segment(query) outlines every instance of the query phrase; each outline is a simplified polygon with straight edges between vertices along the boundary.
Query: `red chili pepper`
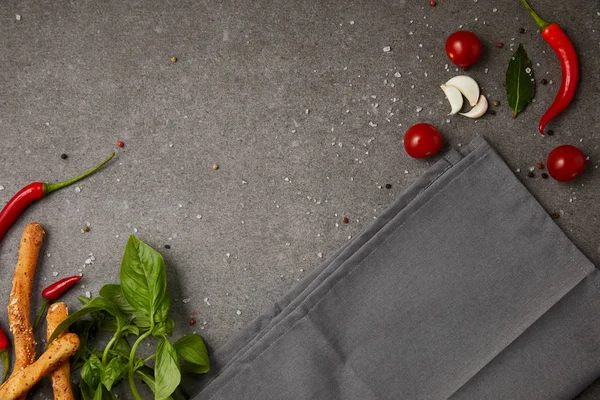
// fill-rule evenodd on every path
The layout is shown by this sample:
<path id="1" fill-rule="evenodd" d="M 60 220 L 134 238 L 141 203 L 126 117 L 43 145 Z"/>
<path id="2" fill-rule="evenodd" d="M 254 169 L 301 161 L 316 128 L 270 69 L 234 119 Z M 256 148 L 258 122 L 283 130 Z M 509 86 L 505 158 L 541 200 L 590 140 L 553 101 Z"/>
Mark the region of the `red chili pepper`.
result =
<path id="1" fill-rule="evenodd" d="M 7 338 L 4 331 L 0 327 L 0 358 L 2 359 L 4 367 L 3 378 L 0 384 L 4 383 L 8 374 L 10 368 L 9 361 L 8 349 L 10 345 L 10 343 Z"/>
<path id="2" fill-rule="evenodd" d="M 22 213 L 33 201 L 38 200 L 55 191 L 70 185 L 94 173 L 114 157 L 114 152 L 106 160 L 82 174 L 76 177 L 64 182 L 52 184 L 40 182 L 35 182 L 26 186 L 19 191 L 9 200 L 0 213 L 0 241 Z"/>
<path id="3" fill-rule="evenodd" d="M 62 279 L 52 284 L 47 287 L 42 291 L 42 295 L 43 299 L 42 306 L 36 317 L 33 327 L 33 331 L 35 331 L 40 322 L 42 317 L 49 306 L 50 302 L 58 300 L 59 298 L 79 281 L 81 280 L 82 276 L 78 275 Z"/>
<path id="4" fill-rule="evenodd" d="M 562 77 L 560 88 L 552 104 L 541 118 L 538 129 L 541 134 L 544 134 L 544 129 L 547 123 L 563 111 L 571 102 L 575 94 L 579 78 L 579 66 L 577 54 L 572 43 L 566 34 L 558 24 L 541 19 L 529 5 L 526 0 L 520 0 L 521 2 L 531 15 L 540 29 L 542 38 L 550 45 L 557 55 L 561 63 Z"/>

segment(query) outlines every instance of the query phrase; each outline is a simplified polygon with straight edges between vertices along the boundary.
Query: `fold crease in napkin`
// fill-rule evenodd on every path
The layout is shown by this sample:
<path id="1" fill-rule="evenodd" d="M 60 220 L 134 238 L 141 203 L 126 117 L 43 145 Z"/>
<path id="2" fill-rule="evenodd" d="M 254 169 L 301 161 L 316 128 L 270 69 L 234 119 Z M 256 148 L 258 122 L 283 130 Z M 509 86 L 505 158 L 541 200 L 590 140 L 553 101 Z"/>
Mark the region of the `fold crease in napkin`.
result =
<path id="1" fill-rule="evenodd" d="M 379 218 L 330 257 L 298 285 L 212 355 L 212 372 L 190 386 L 197 399 L 567 399 L 575 396 L 600 375 L 600 316 L 599 277 L 593 265 L 570 241 L 526 189 L 486 140 L 479 138 L 460 151 L 451 150 L 408 188 Z"/>

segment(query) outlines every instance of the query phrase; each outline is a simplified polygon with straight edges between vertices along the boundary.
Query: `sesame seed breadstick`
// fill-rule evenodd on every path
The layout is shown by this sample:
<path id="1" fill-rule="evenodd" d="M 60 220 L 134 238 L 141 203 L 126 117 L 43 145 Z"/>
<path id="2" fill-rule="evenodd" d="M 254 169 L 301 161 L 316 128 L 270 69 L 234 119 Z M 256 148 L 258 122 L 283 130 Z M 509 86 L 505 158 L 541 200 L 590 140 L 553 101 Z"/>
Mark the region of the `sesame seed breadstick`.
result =
<path id="1" fill-rule="evenodd" d="M 25 398 L 29 390 L 47 374 L 53 371 L 65 362 L 68 362 L 69 357 L 76 352 L 80 344 L 78 336 L 73 333 L 69 333 L 64 336 L 57 339 L 52 342 L 38 360 L 24 368 L 13 373 L 9 379 L 0 387 L 0 399 L 5 400 L 15 400 Z"/>
<path id="2" fill-rule="evenodd" d="M 34 337 L 30 320 L 30 302 L 33 279 L 43 239 L 45 233 L 40 224 L 31 223 L 26 226 L 21 238 L 17 265 L 14 272 L 13 284 L 8 305 L 8 317 L 10 330 L 14 337 L 15 359 L 13 374 L 18 373 L 29 365 L 33 363 L 36 355 L 35 350 L 36 343 Z"/>
<path id="3" fill-rule="evenodd" d="M 51 379 L 54 395 L 54 400 L 73 400 L 75 399 L 70 382 L 70 365 L 68 360 L 60 365 L 55 371 L 51 373 Z M 47 319 L 47 338 L 51 338 L 50 337 L 58 325 L 68 317 L 68 309 L 64 302 L 58 302 L 53 304 L 49 307 L 46 319 Z M 59 338 L 64 337 L 69 331 L 65 330 L 57 337 Z"/>

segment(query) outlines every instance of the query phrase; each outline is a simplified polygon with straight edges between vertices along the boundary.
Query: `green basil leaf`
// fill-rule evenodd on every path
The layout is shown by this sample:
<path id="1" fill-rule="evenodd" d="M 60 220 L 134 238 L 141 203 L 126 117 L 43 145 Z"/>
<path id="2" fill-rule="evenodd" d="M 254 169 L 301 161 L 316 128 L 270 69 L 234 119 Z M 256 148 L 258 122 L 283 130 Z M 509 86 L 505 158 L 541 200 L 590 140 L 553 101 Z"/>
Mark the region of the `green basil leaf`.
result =
<path id="1" fill-rule="evenodd" d="M 88 386 L 85 382 L 86 381 L 81 381 L 79 384 L 80 389 L 82 396 L 84 400 L 93 400 L 95 395 L 95 391 Z"/>
<path id="2" fill-rule="evenodd" d="M 201 336 L 197 334 L 192 334 L 184 336 L 174 343 L 174 347 L 179 357 L 180 357 L 190 364 L 181 367 L 187 372 L 192 372 L 198 374 L 202 374 L 207 373 L 210 369 L 210 363 L 208 353 L 204 342 Z"/>
<path id="3" fill-rule="evenodd" d="M 158 252 L 148 245 L 143 242 L 132 234 L 129 239 L 123 256 L 120 273 L 121 289 L 127 301 L 136 311 L 140 312 L 148 318 L 152 325 L 158 309 L 163 301 L 167 291 L 166 280 L 166 272 L 163 258 Z"/>
<path id="4" fill-rule="evenodd" d="M 166 337 L 157 345 L 155 368 L 155 400 L 163 400 L 168 398 L 175 390 L 179 384 L 181 379 L 177 353 L 173 345 L 172 345 Z"/>
<path id="5" fill-rule="evenodd" d="M 122 324 L 127 322 L 123 320 L 120 321 L 116 318 L 109 315 L 105 315 L 105 317 L 100 321 L 99 322 L 99 328 L 101 331 L 112 332 L 118 332 L 116 331 L 120 329 L 120 325 L 119 321 Z"/>
<path id="6" fill-rule="evenodd" d="M 154 372 L 152 368 L 145 366 L 141 367 L 135 371 L 135 375 L 139 377 L 143 382 L 147 384 L 150 389 L 151 389 L 153 393 L 155 390 L 155 383 Z"/>
<path id="7" fill-rule="evenodd" d="M 107 365 L 102 369 L 101 381 L 108 391 L 110 391 L 114 385 L 124 377 L 127 372 L 127 367 L 128 361 L 126 357 L 118 356 L 111 359 Z"/>
<path id="8" fill-rule="evenodd" d="M 505 87 L 507 95 L 508 103 L 511 108 L 513 114 L 513 118 L 516 118 L 517 114 L 524 110 L 527 105 L 532 102 L 535 92 L 535 82 L 533 75 L 532 64 L 522 44 L 520 44 L 518 48 L 511 58 L 506 73 Z"/>
<path id="9" fill-rule="evenodd" d="M 137 336 L 139 336 L 140 332 L 139 327 L 135 325 L 130 325 L 130 324 L 122 327 L 122 331 L 121 329 L 122 334 L 127 335 L 131 334 Z"/>
<path id="10" fill-rule="evenodd" d="M 99 358 L 94 354 L 92 354 L 85 363 L 82 368 L 81 373 L 82 380 L 91 388 L 96 388 L 101 382 L 102 364 Z"/>
<path id="11" fill-rule="evenodd" d="M 121 286 L 116 284 L 106 284 L 100 289 L 99 294 L 103 297 L 108 299 L 115 303 L 120 310 L 132 320 L 135 325 L 141 328 L 148 328 L 150 324 L 149 318 L 134 309 L 125 298 Z"/>
<path id="12" fill-rule="evenodd" d="M 95 327 L 95 322 L 88 320 L 79 320 L 71 325 L 71 331 L 79 336 L 80 342 L 79 347 L 75 353 L 71 358 L 71 369 L 75 369 L 78 365 L 79 360 L 83 357 L 87 357 L 91 352 L 87 345 L 90 338 Z"/>
<path id="13" fill-rule="evenodd" d="M 167 290 L 160 304 L 158 309 L 157 310 L 155 319 L 155 323 L 163 323 L 167 321 L 168 317 L 169 310 L 171 305 L 171 299 L 169 294 Z"/>
<path id="14" fill-rule="evenodd" d="M 51 343 L 58 335 L 76 321 L 88 314 L 100 311 L 105 311 L 114 316 L 121 321 L 127 321 L 126 316 L 109 300 L 99 297 L 93 299 L 82 307 L 81 309 L 72 314 L 59 324 L 50 337 L 47 342 L 47 345 Z"/>
<path id="15" fill-rule="evenodd" d="M 167 318 L 167 320 L 163 323 L 156 324 L 152 332 L 152 335 L 157 338 L 160 338 L 164 336 L 164 335 L 171 336 L 174 328 L 174 322 L 171 318 Z"/>
<path id="16" fill-rule="evenodd" d="M 104 390 L 101 384 L 97 387 L 93 400 L 103 400 L 104 398 Z"/>
<path id="17" fill-rule="evenodd" d="M 130 354 L 131 348 L 127 340 L 121 337 L 115 343 L 112 347 L 112 350 L 116 353 L 128 358 Z"/>

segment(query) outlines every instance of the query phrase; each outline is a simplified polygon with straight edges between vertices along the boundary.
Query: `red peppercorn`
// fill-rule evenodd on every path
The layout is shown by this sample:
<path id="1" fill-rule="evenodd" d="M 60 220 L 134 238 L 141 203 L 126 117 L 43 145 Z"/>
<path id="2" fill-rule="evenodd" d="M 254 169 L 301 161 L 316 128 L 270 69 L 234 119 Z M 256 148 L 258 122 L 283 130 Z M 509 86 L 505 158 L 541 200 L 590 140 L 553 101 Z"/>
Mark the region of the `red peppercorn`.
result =
<path id="1" fill-rule="evenodd" d="M 437 3 L 435 1 L 431 0 L 429 4 L 430 4 L 431 7 L 435 7 Z"/>
<path id="2" fill-rule="evenodd" d="M 192 317 L 189 321 L 189 325 L 192 326 L 196 324 L 196 320 L 193 318 Z"/>
<path id="3" fill-rule="evenodd" d="M 498 42 L 497 45 L 498 48 L 503 48 L 503 46 L 504 46 L 502 42 Z"/>
<path id="4" fill-rule="evenodd" d="M 345 224 L 349 223 L 349 218 L 347 217 L 343 217 L 343 223 Z"/>
<path id="5" fill-rule="evenodd" d="M 122 141 L 120 141 L 117 143 L 118 147 L 123 148 L 124 146 L 124 142 Z"/>
<path id="6" fill-rule="evenodd" d="M 544 169 L 544 164 L 542 162 L 538 162 L 537 164 L 537 168 L 540 169 Z"/>

